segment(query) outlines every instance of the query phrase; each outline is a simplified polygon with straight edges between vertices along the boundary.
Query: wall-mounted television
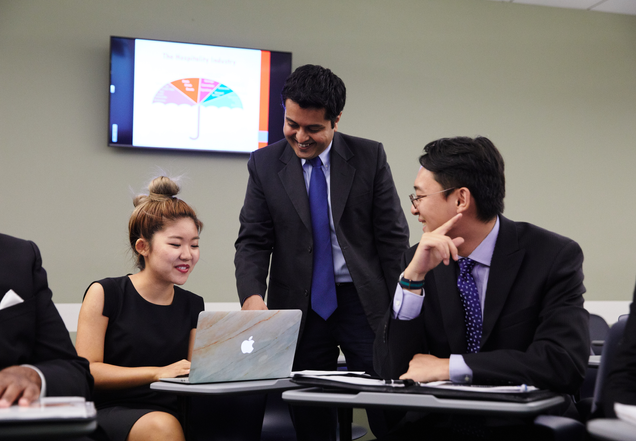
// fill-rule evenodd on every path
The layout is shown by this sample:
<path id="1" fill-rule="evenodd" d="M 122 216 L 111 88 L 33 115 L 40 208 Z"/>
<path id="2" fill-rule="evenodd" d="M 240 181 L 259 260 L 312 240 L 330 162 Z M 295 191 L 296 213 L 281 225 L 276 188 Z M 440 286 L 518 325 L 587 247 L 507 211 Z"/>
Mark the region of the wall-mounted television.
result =
<path id="1" fill-rule="evenodd" d="M 281 105 L 280 95 L 285 79 L 291 74 L 291 53 L 265 50 L 145 39 L 117 37 L 112 36 L 110 43 L 110 89 L 108 145 L 120 147 L 176 149 L 248 153 L 283 138 L 283 126 L 284 110 Z"/>

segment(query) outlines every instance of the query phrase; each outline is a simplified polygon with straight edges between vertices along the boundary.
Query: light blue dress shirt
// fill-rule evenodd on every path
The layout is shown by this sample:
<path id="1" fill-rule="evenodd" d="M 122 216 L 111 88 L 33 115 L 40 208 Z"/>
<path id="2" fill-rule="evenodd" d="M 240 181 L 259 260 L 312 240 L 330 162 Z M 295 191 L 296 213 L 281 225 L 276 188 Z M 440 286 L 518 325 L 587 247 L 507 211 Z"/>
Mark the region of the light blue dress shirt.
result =
<path id="1" fill-rule="evenodd" d="M 475 281 L 479 295 L 481 308 L 482 320 L 483 318 L 487 284 L 489 276 L 490 266 L 499 230 L 500 224 L 498 216 L 495 225 L 491 231 L 487 236 L 468 257 L 477 263 L 471 273 Z M 420 315 L 423 304 L 425 293 L 423 288 L 421 296 L 413 293 L 407 290 L 403 290 L 399 282 L 394 295 L 393 308 L 393 317 L 400 320 L 412 320 Z M 450 381 L 457 383 L 471 383 L 473 375 L 472 371 L 465 362 L 463 356 L 459 354 L 452 354 L 450 357 Z"/>
<path id="2" fill-rule="evenodd" d="M 348 269 L 341 249 L 336 236 L 331 204 L 330 177 L 330 151 L 333 143 L 330 144 L 319 156 L 322 162 L 322 167 L 327 183 L 328 198 L 329 212 L 330 230 L 335 281 L 337 283 L 342 283 L 353 282 Z M 309 192 L 309 186 L 313 167 L 307 160 L 301 159 L 307 192 Z"/>

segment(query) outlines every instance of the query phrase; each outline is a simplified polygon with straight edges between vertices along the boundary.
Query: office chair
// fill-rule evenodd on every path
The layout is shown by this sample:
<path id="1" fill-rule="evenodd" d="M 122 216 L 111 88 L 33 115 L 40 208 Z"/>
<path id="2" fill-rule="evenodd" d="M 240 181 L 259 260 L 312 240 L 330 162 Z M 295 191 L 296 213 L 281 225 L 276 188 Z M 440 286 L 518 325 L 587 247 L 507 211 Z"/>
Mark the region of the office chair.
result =
<path id="1" fill-rule="evenodd" d="M 288 405 L 281 398 L 282 392 L 268 394 L 261 435 L 261 441 L 296 441 L 296 436 Z M 367 432 L 366 428 L 352 422 L 352 438 L 357 439 L 363 437 Z M 342 353 L 338 360 L 338 370 L 347 370 L 346 361 Z"/>
<path id="2" fill-rule="evenodd" d="M 605 320 L 600 316 L 595 314 L 590 314 L 589 321 L 589 333 L 591 344 L 590 351 L 590 355 L 599 357 L 602 353 L 604 342 L 609 331 L 609 326 Z M 580 389 L 579 398 L 589 402 L 582 414 L 586 415 L 590 413 L 591 401 L 593 396 L 598 372 L 598 366 L 587 366 L 586 373 L 584 381 Z"/>
<path id="3" fill-rule="evenodd" d="M 581 401 L 589 401 L 583 406 L 577 406 L 585 420 L 589 414 L 591 414 L 599 407 L 603 384 L 616 353 L 617 347 L 624 330 L 628 315 L 622 315 L 614 325 L 609 330 L 605 338 L 602 351 L 601 363 L 596 374 L 596 381 L 591 405 L 589 399 Z M 554 440 L 572 440 L 585 438 L 585 427 L 582 423 L 568 418 L 556 416 L 542 415 L 535 419 L 535 425 L 539 425 L 548 428 L 554 436 Z M 581 411 L 586 407 L 591 407 L 591 411 Z"/>
<path id="4" fill-rule="evenodd" d="M 611 327 L 607 337 L 603 346 L 603 352 L 600 365 L 598 370 L 591 411 L 592 415 L 598 408 L 601 400 L 603 385 L 609 371 L 610 367 L 613 363 L 617 350 L 618 344 L 622 337 L 627 321 L 629 314 L 625 314 L 620 316 L 617 322 Z"/>
<path id="5" fill-rule="evenodd" d="M 595 314 L 594 314 L 590 314 L 589 321 L 589 332 L 591 343 L 591 351 L 592 355 L 602 355 L 603 345 L 608 333 L 610 328 L 606 321 L 600 316 Z"/>
<path id="6" fill-rule="evenodd" d="M 592 415 L 600 407 L 602 394 L 605 381 L 616 356 L 618 348 L 618 343 L 622 338 L 629 314 L 620 315 L 618 322 L 613 325 L 605 342 L 597 379 L 592 406 Z M 629 432 L 629 425 L 623 422 L 614 419 L 602 418 L 588 421 L 587 426 L 588 431 L 594 439 L 625 439 L 620 426 L 627 426 Z"/>

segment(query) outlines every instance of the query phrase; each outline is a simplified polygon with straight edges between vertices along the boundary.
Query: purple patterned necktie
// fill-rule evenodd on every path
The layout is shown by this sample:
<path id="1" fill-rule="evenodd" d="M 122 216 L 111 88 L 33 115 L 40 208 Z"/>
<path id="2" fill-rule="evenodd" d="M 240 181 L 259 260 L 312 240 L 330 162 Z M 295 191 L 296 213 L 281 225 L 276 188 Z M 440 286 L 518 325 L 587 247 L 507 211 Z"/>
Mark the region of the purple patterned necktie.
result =
<path id="1" fill-rule="evenodd" d="M 460 272 L 457 283 L 460 293 L 460 295 L 465 312 L 465 318 L 467 345 L 467 353 L 475 353 L 479 352 L 482 333 L 482 319 L 480 301 L 476 284 L 471 272 L 476 262 L 468 258 L 461 258 L 459 261 Z"/>
<path id="2" fill-rule="evenodd" d="M 320 157 L 307 160 L 312 166 L 309 190 L 309 198 L 312 226 L 313 244 L 313 269 L 311 293 L 311 305 L 313 310 L 326 320 L 330 317 L 337 307 L 337 300 L 333 262 L 329 216 L 329 211 L 326 179 L 322 169 L 322 162 Z"/>

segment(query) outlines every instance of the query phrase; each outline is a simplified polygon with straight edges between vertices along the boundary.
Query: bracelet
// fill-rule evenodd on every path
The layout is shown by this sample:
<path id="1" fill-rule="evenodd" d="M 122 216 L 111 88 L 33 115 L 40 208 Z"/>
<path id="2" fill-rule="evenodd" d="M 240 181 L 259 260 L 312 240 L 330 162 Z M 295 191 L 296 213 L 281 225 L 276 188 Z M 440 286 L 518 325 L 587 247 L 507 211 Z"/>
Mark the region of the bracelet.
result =
<path id="1" fill-rule="evenodd" d="M 400 279 L 399 282 L 400 286 L 407 289 L 422 289 L 424 285 L 424 280 L 420 281 L 413 281 L 406 278 L 405 278 L 403 274 L 402 274 Z"/>

